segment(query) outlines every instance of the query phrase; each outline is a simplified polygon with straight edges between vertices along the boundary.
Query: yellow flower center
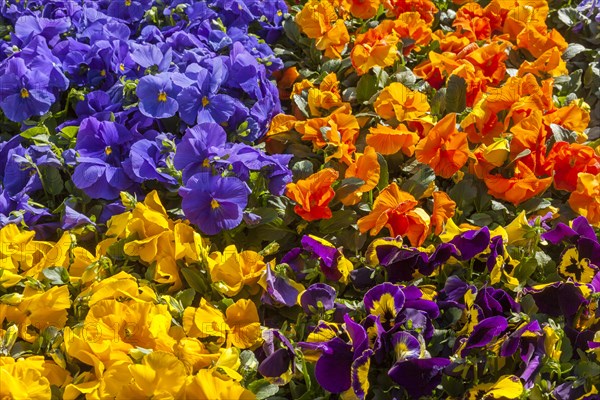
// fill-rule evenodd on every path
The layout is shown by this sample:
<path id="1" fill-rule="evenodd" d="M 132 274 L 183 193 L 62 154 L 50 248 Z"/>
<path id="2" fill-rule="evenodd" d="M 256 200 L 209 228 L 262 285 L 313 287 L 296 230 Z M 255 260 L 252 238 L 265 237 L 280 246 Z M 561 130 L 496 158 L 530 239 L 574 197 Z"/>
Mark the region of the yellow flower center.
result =
<path id="1" fill-rule="evenodd" d="M 207 97 L 206 96 L 202 98 L 202 103 L 203 107 L 206 107 L 209 103 L 209 101 Z"/>
<path id="2" fill-rule="evenodd" d="M 102 77 L 106 76 L 106 72 L 104 69 L 100 71 L 100 76 L 102 76 Z"/>
<path id="3" fill-rule="evenodd" d="M 166 102 L 167 100 L 167 94 L 163 91 L 161 91 L 158 96 L 158 101 L 161 102 Z"/>
<path id="4" fill-rule="evenodd" d="M 214 209 L 219 208 L 220 206 L 219 202 L 216 200 L 214 198 L 211 202 L 211 208 Z"/>
<path id="5" fill-rule="evenodd" d="M 131 0 L 125 0 L 125 5 L 127 6 L 131 6 Z"/>
<path id="6" fill-rule="evenodd" d="M 125 71 L 125 67 L 123 63 L 122 62 L 119 66 L 119 68 L 122 72 Z"/>
<path id="7" fill-rule="evenodd" d="M 106 146 L 105 149 L 105 153 L 107 156 L 111 154 L 112 153 L 112 149 L 111 146 Z"/>
<path id="8" fill-rule="evenodd" d="M 208 158 L 204 160 L 202 164 L 202 166 L 206 168 L 210 166 L 210 162 Z"/>
<path id="9" fill-rule="evenodd" d="M 281 17 L 283 14 L 284 13 L 280 10 L 278 10 L 277 13 L 277 15 Z"/>
<path id="10" fill-rule="evenodd" d="M 26 88 L 22 88 L 20 92 L 21 97 L 24 98 L 28 98 L 29 96 L 29 92 Z"/>

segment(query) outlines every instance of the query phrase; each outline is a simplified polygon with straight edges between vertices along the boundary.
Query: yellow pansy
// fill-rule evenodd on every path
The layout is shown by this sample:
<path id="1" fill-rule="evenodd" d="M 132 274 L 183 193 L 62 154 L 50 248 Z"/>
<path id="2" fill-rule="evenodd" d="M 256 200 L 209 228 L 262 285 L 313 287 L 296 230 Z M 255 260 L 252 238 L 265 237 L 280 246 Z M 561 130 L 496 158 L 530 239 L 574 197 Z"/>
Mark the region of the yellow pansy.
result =
<path id="1" fill-rule="evenodd" d="M 524 390 L 523 385 L 518 377 L 513 375 L 506 375 L 499 378 L 499 380 L 495 383 L 487 383 L 476 385 L 471 389 L 469 390 L 468 397 L 469 400 L 496 399 L 517 399 L 523 394 Z"/>
<path id="2" fill-rule="evenodd" d="M 44 356 L 33 356 L 26 358 L 21 358 L 17 360 L 11 357 L 0 357 L 0 398 L 4 399 L 25 400 L 51 400 L 50 382 L 44 375 Z"/>
<path id="3" fill-rule="evenodd" d="M 203 298 L 200 301 L 198 308 L 189 307 L 184 310 L 183 319 L 183 329 L 189 337 L 202 338 L 213 337 L 217 340 L 213 341 L 220 346 L 225 340 L 229 327 L 225 321 L 225 318 L 222 312 L 210 304 Z"/>
<path id="4" fill-rule="evenodd" d="M 67 310 L 71 305 L 68 286 L 56 286 L 46 291 L 39 291 L 27 285 L 22 295 L 15 299 L 15 304 L 6 306 L 5 313 L 5 318 L 15 324 L 19 326 L 20 336 L 25 340 L 31 342 L 38 336 L 28 328 L 34 328 L 40 332 L 44 329 L 51 326 L 59 329 L 64 327 L 67 320 Z M 0 322 L 4 319 L 0 316 Z"/>
<path id="5" fill-rule="evenodd" d="M 173 349 L 175 354 L 183 363 L 188 373 L 197 372 L 199 369 L 208 367 L 215 363 L 219 358 L 219 354 L 213 354 L 209 352 L 201 341 L 195 338 L 184 337 L 180 339 Z"/>
<path id="6" fill-rule="evenodd" d="M 266 267 L 266 265 L 261 255 L 253 251 L 246 251 L 238 252 L 235 245 L 229 245 L 222 253 L 218 252 L 212 252 L 208 260 L 211 278 L 215 288 L 220 292 L 228 296 L 234 296 L 240 292 L 245 285 L 252 287 L 257 283 Z"/>
<path id="7" fill-rule="evenodd" d="M 246 389 L 239 383 L 233 380 L 224 380 L 215 375 L 212 369 L 202 369 L 194 376 L 188 376 L 185 388 L 185 399 L 192 400 L 210 400 L 217 399 L 240 400 L 254 400 L 256 397 L 253 393 Z"/>
<path id="8" fill-rule="evenodd" d="M 253 301 L 245 299 L 240 299 L 235 303 L 228 307 L 226 311 L 226 321 L 232 331 L 228 337 L 231 343 L 235 346 L 243 349 L 250 348 L 261 342 L 261 329 L 257 307 Z"/>
<path id="9" fill-rule="evenodd" d="M 156 351 L 145 356 L 140 364 L 133 364 L 129 366 L 129 370 L 133 378 L 133 382 L 128 386 L 123 389 L 119 397 L 124 398 L 154 398 L 158 399 L 177 398 L 181 398 L 187 375 L 184 364 L 174 355 L 166 352 Z"/>

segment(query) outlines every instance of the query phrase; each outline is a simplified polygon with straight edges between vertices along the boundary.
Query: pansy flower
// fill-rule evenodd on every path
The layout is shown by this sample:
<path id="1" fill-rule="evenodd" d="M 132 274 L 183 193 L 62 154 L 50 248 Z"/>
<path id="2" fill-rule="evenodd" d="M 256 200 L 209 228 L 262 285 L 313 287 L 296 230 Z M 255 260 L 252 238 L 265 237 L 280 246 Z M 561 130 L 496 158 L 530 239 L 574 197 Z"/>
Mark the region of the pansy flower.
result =
<path id="1" fill-rule="evenodd" d="M 224 230 L 233 229 L 241 223 L 244 210 L 247 204 L 250 191 L 246 183 L 234 177 L 224 177 L 212 175 L 208 172 L 200 172 L 191 176 L 179 191 L 182 198 L 182 208 L 187 218 L 204 232 L 209 235 L 214 235 Z"/>
<path id="2" fill-rule="evenodd" d="M 395 23 L 391 20 L 383 20 L 380 24 L 364 33 L 357 35 L 354 46 L 351 53 L 351 58 L 354 69 L 358 75 L 362 75 L 366 73 L 374 67 L 379 67 L 384 68 L 392 65 L 398 58 L 398 52 L 397 45 L 400 40 L 400 38 L 394 30 Z M 370 0 L 362 3 L 370 4 Z"/>
<path id="3" fill-rule="evenodd" d="M 296 16 L 296 22 L 303 33 L 304 33 L 310 38 L 316 40 L 316 48 L 324 52 L 325 56 L 331 58 L 341 58 L 341 54 L 349 41 L 349 34 L 343 19 L 339 19 L 336 11 L 334 7 L 330 2 L 326 2 L 311 0 L 305 4 L 301 11 Z"/>
<path id="4" fill-rule="evenodd" d="M 364 327 L 353 321 L 347 314 L 344 318 L 346 332 L 350 340 L 349 344 L 338 336 L 326 342 L 300 342 L 299 345 L 305 350 L 316 350 L 321 352 L 315 367 L 315 375 L 319 384 L 326 390 L 332 393 L 342 393 L 349 390 L 360 399 L 364 399 L 369 389 L 368 373 L 370 365 L 370 361 L 373 351 L 369 346 L 369 339 Z"/>
<path id="5" fill-rule="evenodd" d="M 0 106 L 7 117 L 16 122 L 21 122 L 31 117 L 44 115 L 55 101 L 55 96 L 49 89 L 49 76 L 38 69 L 29 69 L 26 65 L 24 60 L 20 58 L 12 58 L 4 65 L 0 79 Z"/>
<path id="6" fill-rule="evenodd" d="M 352 263 L 344 257 L 343 253 L 329 242 L 321 238 L 311 235 L 306 235 L 302 238 L 301 243 L 304 249 L 320 260 L 319 264 L 322 272 L 327 279 L 348 283 L 349 275 L 353 268 Z"/>
<path id="7" fill-rule="evenodd" d="M 415 152 L 417 160 L 428 165 L 434 170 L 436 174 L 444 178 L 449 178 L 459 170 L 466 164 L 470 152 L 467 141 L 467 134 L 457 130 L 456 125 L 456 113 L 451 113 L 440 120 L 417 145 Z"/>
<path id="8" fill-rule="evenodd" d="M 418 246 L 423 243 L 429 230 L 430 218 L 423 209 L 416 207 L 418 203 L 414 197 L 410 194 L 401 190 L 395 182 L 394 182 L 381 191 L 373 205 L 373 209 L 370 214 L 358 220 L 358 227 L 362 233 L 369 231 L 371 235 L 376 235 L 380 232 L 382 228 L 387 227 L 390 232 L 391 236 L 406 236 L 414 246 Z"/>
<path id="9" fill-rule="evenodd" d="M 134 182 L 126 173 L 123 163 L 129 152 L 132 142 L 135 138 L 134 134 L 122 125 L 115 122 L 105 121 L 100 121 L 93 117 L 88 117 L 82 121 L 80 125 L 75 148 L 79 155 L 73 176 L 73 183 L 90 197 L 110 200 L 118 198 L 120 192 L 134 187 Z"/>
<path id="10" fill-rule="evenodd" d="M 430 395 L 435 388 L 441 383 L 443 371 L 450 363 L 450 359 L 435 357 L 437 358 L 413 358 L 395 363 L 393 367 L 388 372 L 389 377 L 396 383 L 405 389 L 408 394 L 411 398 L 418 398 Z"/>
<path id="11" fill-rule="evenodd" d="M 332 212 L 328 205 L 335 195 L 335 192 L 331 186 L 338 178 L 338 172 L 330 168 L 326 168 L 308 177 L 287 185 L 286 196 L 297 203 L 294 209 L 297 214 L 305 220 L 310 221 L 321 219 L 327 219 L 332 217 Z"/>
<path id="12" fill-rule="evenodd" d="M 147 75 L 140 79 L 136 91 L 137 96 L 140 100 L 139 106 L 141 113 L 149 117 L 160 118 L 165 118 L 172 117 L 178 111 L 178 104 L 175 98 L 178 92 L 176 86 L 175 88 L 168 73 L 162 73 L 157 75 Z"/>
<path id="13" fill-rule="evenodd" d="M 577 178 L 577 186 L 575 191 L 571 193 L 568 202 L 570 206 L 574 211 L 587 218 L 590 224 L 596 226 L 600 226 L 600 172 L 595 175 L 591 173 L 580 173 Z"/>
<path id="14" fill-rule="evenodd" d="M 388 126 L 379 124 L 375 127 L 369 128 L 369 133 L 366 137 L 367 144 L 375 149 L 379 153 L 383 155 L 392 155 L 402 151 L 403 154 L 409 157 L 413 155 L 416 145 L 419 140 L 419 135 L 415 132 L 407 128 L 404 124 L 400 124 L 395 128 Z"/>
<path id="15" fill-rule="evenodd" d="M 427 96 L 420 92 L 411 90 L 399 82 L 393 82 L 382 90 L 374 104 L 374 108 L 378 115 L 385 119 L 389 120 L 393 118 L 400 122 L 407 120 L 417 119 L 423 116 L 430 111 L 430 106 L 427 100 Z"/>

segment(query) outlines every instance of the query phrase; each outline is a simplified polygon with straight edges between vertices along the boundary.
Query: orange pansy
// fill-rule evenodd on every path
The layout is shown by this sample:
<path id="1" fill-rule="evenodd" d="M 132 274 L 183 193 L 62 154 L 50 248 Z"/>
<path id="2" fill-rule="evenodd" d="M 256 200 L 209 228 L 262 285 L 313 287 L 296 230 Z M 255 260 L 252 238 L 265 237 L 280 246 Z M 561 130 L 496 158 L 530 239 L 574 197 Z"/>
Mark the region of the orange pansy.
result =
<path id="1" fill-rule="evenodd" d="M 569 204 L 574 211 L 587 218 L 590 224 L 600 227 L 600 174 L 580 173 L 578 176 L 577 187 L 568 200 Z"/>
<path id="2" fill-rule="evenodd" d="M 418 161 L 429 165 L 434 170 L 436 174 L 444 178 L 449 178 L 467 163 L 469 153 L 469 149 L 467 141 L 467 134 L 463 132 L 459 132 L 456 127 L 456 113 L 451 113 L 442 118 L 417 145 L 415 152 Z"/>
<path id="3" fill-rule="evenodd" d="M 335 195 L 335 192 L 331 186 L 338 178 L 338 172 L 330 168 L 326 168 L 310 176 L 295 183 L 291 183 L 287 185 L 286 196 L 297 203 L 294 209 L 297 214 L 307 221 L 331 218 L 332 213 L 328 205 Z"/>
<path id="4" fill-rule="evenodd" d="M 388 20 L 384 20 L 376 27 L 369 30 L 363 34 L 357 35 L 355 43 L 351 53 L 351 58 L 352 64 L 358 75 L 363 75 L 375 66 L 384 67 L 391 66 L 398 58 L 398 52 L 397 45 L 400 39 L 394 30 L 394 21 Z"/>
<path id="5" fill-rule="evenodd" d="M 397 17 L 406 12 L 417 12 L 421 17 L 424 20 L 428 23 L 432 23 L 438 10 L 434 3 L 430 0 L 384 0 L 384 5 L 391 13 Z"/>
<path id="6" fill-rule="evenodd" d="M 413 42 L 406 41 L 403 45 L 403 54 L 408 55 L 412 50 L 419 51 L 421 46 L 428 45 L 432 39 L 432 32 L 429 23 L 424 20 L 418 12 L 405 12 L 396 18 L 394 30 L 401 39 L 409 39 Z"/>
<path id="7" fill-rule="evenodd" d="M 356 161 L 349 166 L 346 170 L 345 175 L 346 178 L 356 177 L 362 179 L 365 183 L 356 191 L 343 198 L 341 201 L 345 206 L 353 205 L 359 202 L 363 193 L 371 191 L 377 186 L 380 178 L 380 165 L 378 161 L 377 153 L 373 147 L 367 146 L 362 154 L 356 153 Z"/>
<path id="8" fill-rule="evenodd" d="M 396 183 L 392 183 L 381 192 L 373 204 L 373 209 L 370 214 L 358 220 L 358 227 L 362 234 L 370 230 L 370 235 L 377 235 L 383 227 L 387 227 L 391 236 L 406 236 L 414 247 L 423 244 L 429 230 L 430 218 L 424 210 L 416 207 L 417 203 L 416 199 L 410 194 L 399 189 Z"/>
<path id="9" fill-rule="evenodd" d="M 341 58 L 341 53 L 345 48 L 349 40 L 349 34 L 343 20 L 339 19 L 334 7 L 331 3 L 327 1 L 312 0 L 305 4 L 303 8 L 296 16 L 296 22 L 300 28 L 308 37 L 316 40 L 316 48 L 325 51 L 325 56 L 332 58 Z"/>
<path id="10" fill-rule="evenodd" d="M 456 208 L 456 203 L 450 198 L 446 192 L 441 191 L 437 191 L 433 193 L 433 210 L 431 218 L 431 222 L 432 228 L 436 228 L 434 230 L 435 235 L 441 234 L 444 228 L 445 223 L 454 216 Z"/>
<path id="11" fill-rule="evenodd" d="M 533 62 L 525 61 L 522 63 L 518 70 L 518 76 L 523 76 L 528 73 L 530 73 L 542 78 L 545 78 L 549 76 L 554 77 L 564 75 L 568 75 L 568 70 L 566 66 L 566 62 L 562 59 L 562 51 L 556 47 L 552 47 L 534 60 Z"/>
<path id="12" fill-rule="evenodd" d="M 491 35 L 492 31 L 489 19 L 484 14 L 482 7 L 476 3 L 469 3 L 459 9 L 453 22 L 452 26 L 458 29 L 459 34 L 464 35 L 472 41 L 488 39 Z"/>
<path id="13" fill-rule="evenodd" d="M 380 4 L 381 4 L 381 0 L 342 0 L 343 5 L 345 9 L 349 10 L 352 15 L 357 18 L 364 19 L 368 19 L 374 17 L 376 14 Z"/>
<path id="14" fill-rule="evenodd" d="M 566 142 L 558 142 L 552 148 L 548 156 L 548 162 L 553 165 L 554 173 L 554 187 L 559 190 L 575 191 L 577 187 L 578 177 L 579 173 L 587 173 L 596 174 L 600 173 L 600 157 L 594 153 L 594 149 L 588 146 L 575 143 L 571 144 Z"/>
<path id="15" fill-rule="evenodd" d="M 366 136 L 366 141 L 368 145 L 373 147 L 378 153 L 385 155 L 395 154 L 401 151 L 407 156 L 411 156 L 414 154 L 415 146 L 419 139 L 419 135 L 415 132 L 411 131 L 404 125 L 400 124 L 395 128 L 379 124 L 375 127 L 371 127 L 369 130 L 370 133 Z"/>
<path id="16" fill-rule="evenodd" d="M 522 158 L 514 162 L 514 166 L 511 177 L 506 177 L 501 174 L 495 175 L 486 174 L 483 179 L 488 189 L 488 193 L 496 198 L 508 201 L 517 205 L 538 195 L 545 191 L 552 184 L 552 178 L 538 178 Z"/>
<path id="17" fill-rule="evenodd" d="M 340 107 L 343 103 L 342 98 L 338 87 L 339 83 L 335 73 L 330 73 L 324 77 L 318 88 L 308 88 L 308 103 L 310 110 L 312 116 L 322 116 L 321 110 L 329 110 L 335 107 Z"/>
<path id="18" fill-rule="evenodd" d="M 393 82 L 385 88 L 381 92 L 374 104 L 375 111 L 384 119 L 390 119 L 395 118 L 400 122 L 411 119 L 416 119 L 426 114 L 430 110 L 430 106 L 427 100 L 427 96 L 420 92 L 411 90 L 401 83 L 397 82 Z"/>

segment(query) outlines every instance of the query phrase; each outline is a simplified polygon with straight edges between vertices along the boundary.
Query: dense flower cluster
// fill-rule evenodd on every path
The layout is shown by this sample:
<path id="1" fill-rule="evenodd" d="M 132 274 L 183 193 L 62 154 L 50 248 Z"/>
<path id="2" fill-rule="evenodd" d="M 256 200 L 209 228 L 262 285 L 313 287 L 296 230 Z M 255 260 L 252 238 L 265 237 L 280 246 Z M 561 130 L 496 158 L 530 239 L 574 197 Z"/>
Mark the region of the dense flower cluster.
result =
<path id="1" fill-rule="evenodd" d="M 600 82 L 597 1 L 558 5 L 544 0 L 487 1 L 443 0 L 178 0 L 60 1 L 26 0 L 0 3 L 0 397 L 19 399 L 412 399 L 425 398 L 578 400 L 600 397 Z"/>

